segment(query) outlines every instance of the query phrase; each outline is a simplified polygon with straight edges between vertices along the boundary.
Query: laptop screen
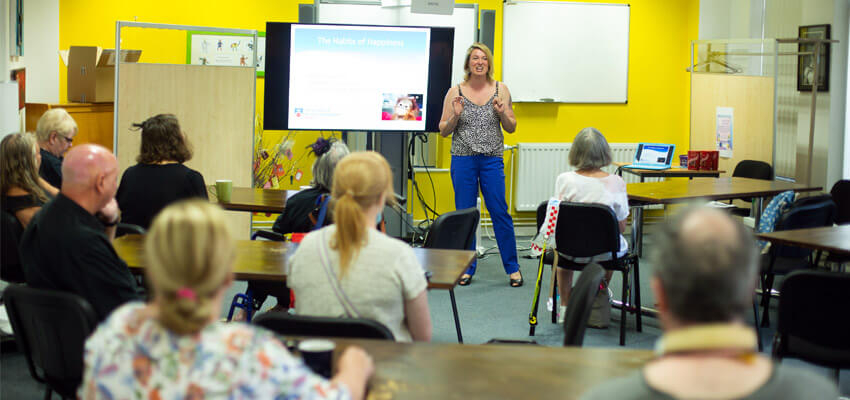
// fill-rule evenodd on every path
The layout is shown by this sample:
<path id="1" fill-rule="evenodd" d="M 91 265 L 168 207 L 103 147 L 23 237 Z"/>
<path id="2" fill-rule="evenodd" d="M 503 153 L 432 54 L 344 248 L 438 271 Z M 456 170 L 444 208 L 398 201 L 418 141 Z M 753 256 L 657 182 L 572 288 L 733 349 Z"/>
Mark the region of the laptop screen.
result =
<path id="1" fill-rule="evenodd" d="M 651 144 L 641 143 L 638 147 L 635 162 L 641 164 L 669 165 L 672 158 L 674 146 L 667 144 Z"/>

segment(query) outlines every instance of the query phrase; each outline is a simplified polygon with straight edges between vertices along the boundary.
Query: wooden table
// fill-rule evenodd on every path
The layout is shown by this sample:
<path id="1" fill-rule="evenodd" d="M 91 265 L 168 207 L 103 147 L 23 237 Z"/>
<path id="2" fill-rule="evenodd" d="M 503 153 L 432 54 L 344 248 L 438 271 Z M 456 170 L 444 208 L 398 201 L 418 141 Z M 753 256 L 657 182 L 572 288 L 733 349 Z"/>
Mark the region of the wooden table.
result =
<path id="1" fill-rule="evenodd" d="M 296 246 L 290 242 L 236 240 L 236 257 L 233 269 L 235 280 L 261 280 L 285 282 L 288 256 Z M 475 258 L 475 252 L 466 250 L 456 250 L 412 248 L 417 259 L 430 276 L 427 288 L 449 291 L 458 340 L 462 344 L 462 334 L 453 290 L 462 275 Z M 114 240 L 113 245 L 117 253 L 128 265 L 133 274 L 142 274 L 145 266 L 142 235 L 125 235 Z"/>
<path id="2" fill-rule="evenodd" d="M 350 345 L 361 346 L 372 356 L 376 365 L 376 371 L 369 385 L 368 400 L 397 399 L 577 399 L 589 389 L 612 379 L 633 373 L 654 358 L 654 353 L 647 350 L 628 350 L 601 348 L 552 347 L 525 345 L 471 345 L 424 343 L 402 343 L 372 340 L 334 340 L 338 345 L 338 351 Z"/>
<path id="3" fill-rule="evenodd" d="M 686 177 L 692 179 L 695 177 L 709 177 L 716 178 L 727 171 L 721 170 L 710 171 L 706 170 L 690 170 L 686 168 L 676 167 L 659 170 L 623 168 L 630 163 L 613 163 L 618 166 L 616 173 L 621 176 L 624 172 L 638 176 L 641 182 L 644 182 L 645 178 L 660 177 Z"/>
<path id="4" fill-rule="evenodd" d="M 210 195 L 210 200 L 219 204 L 226 210 L 272 213 L 282 213 L 284 209 L 287 198 L 287 190 L 253 188 L 239 187 L 233 187 L 233 191 L 231 197 L 231 201 L 227 203 L 217 202 L 216 187 L 212 185 L 207 187 Z"/>
<path id="5" fill-rule="evenodd" d="M 800 247 L 814 250 L 827 251 L 836 254 L 850 255 L 850 225 L 778 231 L 769 233 L 756 234 L 757 238 L 763 240 L 778 244 Z"/>
<path id="6" fill-rule="evenodd" d="M 774 196 L 789 189 L 797 192 L 820 191 L 823 187 L 798 184 L 781 181 L 770 181 L 754 179 L 733 177 L 727 178 L 637 183 L 627 184 L 627 192 L 633 212 L 632 235 L 632 245 L 633 251 L 640 256 L 642 252 L 643 205 L 656 204 L 669 204 L 686 202 L 696 200 L 724 200 L 745 197 L 752 197 L 757 199 L 753 212 L 755 216 L 757 227 L 763 206 L 763 197 Z"/>

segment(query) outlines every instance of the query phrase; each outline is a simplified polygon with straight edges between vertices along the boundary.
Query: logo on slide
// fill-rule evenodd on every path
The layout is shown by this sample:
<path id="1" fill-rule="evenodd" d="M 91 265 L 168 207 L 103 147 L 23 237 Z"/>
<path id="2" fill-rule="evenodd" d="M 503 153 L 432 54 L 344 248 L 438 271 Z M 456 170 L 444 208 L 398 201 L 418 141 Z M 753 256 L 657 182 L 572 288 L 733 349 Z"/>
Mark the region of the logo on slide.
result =
<path id="1" fill-rule="evenodd" d="M 301 117 L 303 113 L 303 108 L 296 108 L 294 109 L 295 113 L 296 118 L 297 117 Z"/>

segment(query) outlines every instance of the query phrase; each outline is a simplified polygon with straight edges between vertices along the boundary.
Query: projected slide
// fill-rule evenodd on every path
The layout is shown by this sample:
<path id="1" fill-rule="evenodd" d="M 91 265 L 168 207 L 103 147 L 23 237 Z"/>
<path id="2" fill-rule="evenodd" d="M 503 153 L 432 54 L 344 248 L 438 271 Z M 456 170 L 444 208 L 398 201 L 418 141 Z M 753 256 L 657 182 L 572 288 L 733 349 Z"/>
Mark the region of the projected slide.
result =
<path id="1" fill-rule="evenodd" d="M 425 129 L 429 68 L 430 28 L 291 25 L 291 45 L 288 116 L 290 129 L 331 129 L 421 131 Z"/>

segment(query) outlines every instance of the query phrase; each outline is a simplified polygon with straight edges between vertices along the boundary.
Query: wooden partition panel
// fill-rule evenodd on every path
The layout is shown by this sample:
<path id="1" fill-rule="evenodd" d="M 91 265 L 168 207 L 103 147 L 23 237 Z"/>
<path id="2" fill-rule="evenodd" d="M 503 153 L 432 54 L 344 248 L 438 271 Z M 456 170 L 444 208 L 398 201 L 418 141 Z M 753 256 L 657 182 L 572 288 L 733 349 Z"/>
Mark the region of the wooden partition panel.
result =
<path id="1" fill-rule="evenodd" d="M 774 99 L 774 77 L 740 76 L 706 73 L 692 73 L 691 81 L 690 150 L 716 150 L 716 107 L 733 107 L 733 158 L 720 158 L 719 169 L 727 172 L 721 176 L 730 176 L 738 162 L 745 159 L 764 161 L 773 165 L 773 121 Z"/>
<path id="2" fill-rule="evenodd" d="M 119 94 L 116 105 L 118 116 L 117 140 L 115 147 L 121 173 L 128 167 L 134 165 L 139 151 L 141 137 L 139 131 L 131 130 L 132 123 L 140 122 L 159 113 L 170 113 L 176 115 L 184 132 L 192 144 L 194 157 L 185 165 L 202 173 L 207 185 L 214 184 L 217 179 L 231 179 L 234 186 L 250 187 L 252 155 L 255 87 L 255 73 L 253 69 L 238 67 L 149 64 L 127 63 L 120 66 L 119 83 Z M 235 238 L 246 239 L 250 232 L 250 214 L 246 212 L 227 212 L 231 231 Z"/>

